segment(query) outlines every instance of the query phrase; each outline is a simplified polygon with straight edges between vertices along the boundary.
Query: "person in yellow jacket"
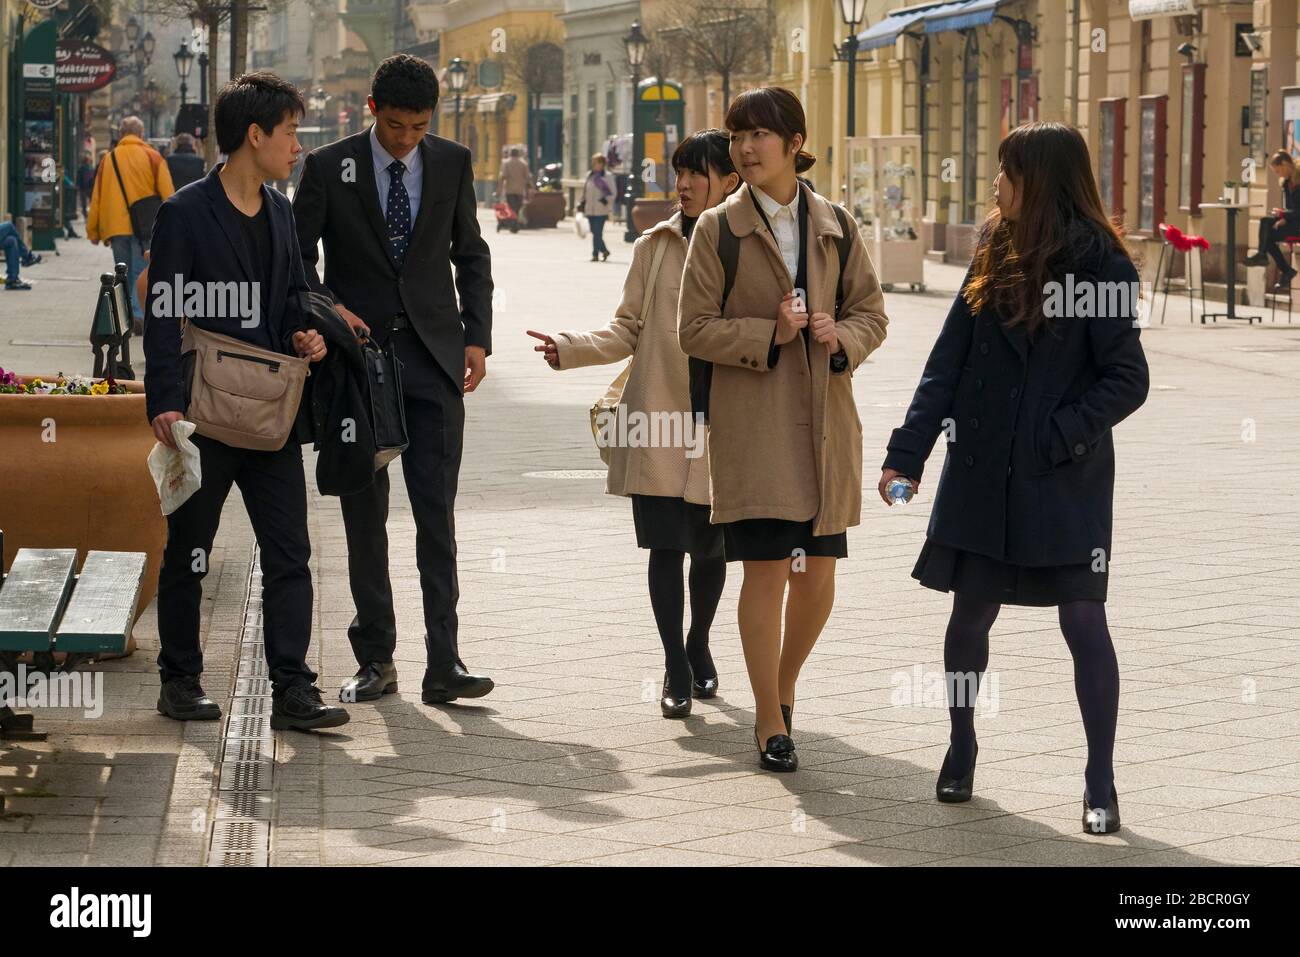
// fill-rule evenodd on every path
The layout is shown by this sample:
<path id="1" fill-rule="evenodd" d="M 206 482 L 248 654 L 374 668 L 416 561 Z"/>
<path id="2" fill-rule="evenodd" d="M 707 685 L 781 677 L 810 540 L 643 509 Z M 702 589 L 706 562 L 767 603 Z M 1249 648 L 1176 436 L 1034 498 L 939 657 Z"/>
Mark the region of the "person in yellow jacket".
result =
<path id="1" fill-rule="evenodd" d="M 93 243 L 101 242 L 112 248 L 113 261 L 127 263 L 129 296 L 134 319 L 139 323 L 143 318 L 143 310 L 135 291 L 136 280 L 145 267 L 145 246 L 134 236 L 129 211 L 129 204 L 151 195 L 157 195 L 165 200 L 175 191 L 169 170 L 161 155 L 143 140 L 144 126 L 139 117 L 129 116 L 122 121 L 120 138 L 114 149 L 104 156 L 97 171 L 86 223 L 87 238 Z M 120 185 L 116 170 L 120 170 Z"/>

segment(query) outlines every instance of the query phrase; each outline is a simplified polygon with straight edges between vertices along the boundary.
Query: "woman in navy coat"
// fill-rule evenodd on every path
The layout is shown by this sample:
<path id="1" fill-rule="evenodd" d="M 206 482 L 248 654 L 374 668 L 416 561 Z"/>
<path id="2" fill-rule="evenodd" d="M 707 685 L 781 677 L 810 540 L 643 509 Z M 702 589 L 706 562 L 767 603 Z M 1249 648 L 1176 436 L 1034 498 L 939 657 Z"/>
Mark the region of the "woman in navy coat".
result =
<path id="1" fill-rule="evenodd" d="M 954 593 L 953 611 L 944 641 L 952 732 L 935 794 L 943 802 L 970 800 L 977 749 L 973 720 L 974 689 L 988 662 L 988 633 L 1003 604 L 1057 606 L 1061 628 L 1074 660 L 1076 690 L 1088 743 L 1083 815 L 1085 832 L 1109 833 L 1120 827 L 1112 764 L 1119 691 L 1118 665 L 1105 617 L 1115 463 L 1111 429 L 1145 402 L 1149 375 L 1137 328 L 1138 276 L 1120 236 L 1103 211 L 1084 140 L 1076 130 L 1058 123 L 1035 123 L 1015 129 L 999 146 L 1000 169 L 995 185 L 997 206 L 985 222 L 969 272 L 935 343 L 903 425 L 891 434 L 880 483 L 882 499 L 892 479 L 906 478 L 916 490 L 934 443 L 944 433 L 948 447 L 924 546 L 912 574 L 925 586 Z"/>

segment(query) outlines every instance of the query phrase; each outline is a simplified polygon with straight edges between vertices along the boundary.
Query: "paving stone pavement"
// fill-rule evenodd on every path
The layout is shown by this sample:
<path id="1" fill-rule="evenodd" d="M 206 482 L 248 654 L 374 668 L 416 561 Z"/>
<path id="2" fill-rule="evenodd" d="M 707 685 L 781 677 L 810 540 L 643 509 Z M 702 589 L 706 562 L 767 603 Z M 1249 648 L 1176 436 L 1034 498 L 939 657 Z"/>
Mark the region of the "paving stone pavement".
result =
<path id="1" fill-rule="evenodd" d="M 854 376 L 865 442 L 863 524 L 849 531 L 849 558 L 839 565 L 835 611 L 799 682 L 796 715 L 801 771 L 781 776 L 758 771 L 751 735 L 753 713 L 734 616 L 740 568 L 732 566 L 711 640 L 723 690 L 684 721 L 663 721 L 656 704 L 662 661 L 627 501 L 605 496 L 586 414 L 617 368 L 551 372 L 523 331 L 594 328 L 612 315 L 631 248 L 616 242 L 609 263 L 590 264 L 585 245 L 564 228 L 544 233 L 489 234 L 498 282 L 493 356 L 481 391 L 470 397 L 458 511 L 461 653 L 472 670 L 493 675 L 498 689 L 480 702 L 429 708 L 418 701 L 423 652 L 412 515 L 396 480 L 389 526 L 398 609 L 400 694 L 351 707 L 352 722 L 334 733 L 276 735 L 270 859 L 273 864 L 1172 865 L 1300 863 L 1300 746 L 1297 573 L 1300 568 L 1300 326 L 1195 325 L 1175 297 L 1165 323 L 1143 332 L 1153 383 L 1147 405 L 1115 431 L 1119 466 L 1109 616 L 1123 675 L 1115 774 L 1126 828 L 1104 839 L 1077 834 L 1085 752 L 1069 657 L 1052 609 L 1004 608 L 993 630 L 988 706 L 979 713 L 980 753 L 974 801 L 954 807 L 933 802 L 933 783 L 946 746 L 947 716 L 938 680 L 950 596 L 923 589 L 908 576 L 923 539 L 940 450 L 913 505 L 887 510 L 873 494 L 883 442 L 900 420 L 963 270 L 927 264 L 927 294 L 890 294 L 888 341 Z M 0 754 L 0 863 L 201 864 L 207 861 L 221 725 L 174 723 L 154 713 L 156 621 L 151 609 L 137 627 L 139 654 L 106 664 L 108 707 L 97 721 L 53 709 L 37 714 L 49 742 L 6 744 Z M 253 544 L 238 497 L 229 502 L 205 594 L 206 688 L 229 704 Z M 355 668 L 344 631 L 352 613 L 338 503 L 310 493 L 317 603 L 312 658 L 328 697 Z M 0 366 L 32 324 L 65 338 L 83 335 L 82 311 L 68 317 L 63 282 L 58 297 L 36 290 L 21 320 L 0 299 Z M 88 303 L 100 266 L 85 258 L 94 275 L 75 289 Z"/>

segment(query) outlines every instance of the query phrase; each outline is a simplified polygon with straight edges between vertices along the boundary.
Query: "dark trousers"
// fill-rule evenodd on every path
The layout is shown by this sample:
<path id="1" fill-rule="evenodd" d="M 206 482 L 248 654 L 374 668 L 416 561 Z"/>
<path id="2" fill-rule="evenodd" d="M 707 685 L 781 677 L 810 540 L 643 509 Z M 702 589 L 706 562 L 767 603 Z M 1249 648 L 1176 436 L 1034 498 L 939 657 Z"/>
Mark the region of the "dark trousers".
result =
<path id="1" fill-rule="evenodd" d="M 1266 252 L 1273 260 L 1279 271 L 1286 272 L 1291 266 L 1280 250 L 1279 243 L 1289 235 L 1295 235 L 1300 234 L 1300 224 L 1285 221 L 1281 227 L 1277 226 L 1275 217 L 1270 216 L 1260 220 L 1259 237 L 1257 249 Z"/>
<path id="2" fill-rule="evenodd" d="M 603 232 L 608 216 L 606 215 L 594 215 L 587 217 L 591 231 L 593 250 L 593 256 L 603 253 L 608 253 L 609 251 L 603 239 Z"/>
<path id="3" fill-rule="evenodd" d="M 454 512 L 464 433 L 464 402 L 460 389 L 438 365 L 411 328 L 392 332 L 401 366 L 409 446 L 401 455 L 402 472 L 416 527 L 416 561 L 422 590 L 428 668 L 437 668 L 459 661 L 457 604 L 459 596 L 457 575 Z M 355 494 L 340 496 L 348 548 L 349 578 L 357 613 L 347 632 L 358 664 L 392 661 L 397 641 L 386 530 L 390 484 L 387 467 L 378 471 L 371 486 Z M 383 343 L 383 331 L 374 330 L 377 341 Z"/>
<path id="4" fill-rule="evenodd" d="M 305 664 L 312 628 L 313 587 L 311 578 L 305 480 L 300 447 L 292 441 L 278 452 L 237 449 L 197 434 L 190 439 L 200 449 L 202 485 L 194 495 L 168 517 L 168 538 L 161 565 L 157 604 L 161 651 L 158 659 L 162 680 L 203 673 L 203 658 L 199 640 L 202 584 L 211 560 L 211 550 L 231 484 L 238 485 L 260 549 L 263 635 L 267 663 L 274 691 L 279 694 L 293 685 L 314 683 L 317 675 Z"/>
<path id="5" fill-rule="evenodd" d="M 524 194 L 506 193 L 506 201 L 510 209 L 517 215 L 522 208 L 524 201 Z"/>

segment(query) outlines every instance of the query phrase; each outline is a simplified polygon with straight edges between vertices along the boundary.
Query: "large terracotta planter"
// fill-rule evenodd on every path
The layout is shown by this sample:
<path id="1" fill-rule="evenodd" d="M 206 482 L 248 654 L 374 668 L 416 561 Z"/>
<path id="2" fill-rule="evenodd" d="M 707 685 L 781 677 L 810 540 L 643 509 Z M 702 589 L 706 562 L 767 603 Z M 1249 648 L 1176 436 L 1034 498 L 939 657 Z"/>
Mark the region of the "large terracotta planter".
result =
<path id="1" fill-rule="evenodd" d="M 632 220 L 635 231 L 641 233 L 662 221 L 670 217 L 677 203 L 673 200 L 637 198 L 634 204 L 632 212 Z"/>
<path id="2" fill-rule="evenodd" d="M 144 552 L 149 558 L 136 610 L 137 619 L 155 595 L 167 527 L 146 462 L 155 440 L 146 418 L 144 389 L 141 383 L 123 382 L 132 394 L 92 396 L 0 394 L 0 449 L 4 450 L 0 473 L 0 527 L 4 532 L 4 560 L 7 568 L 19 548 L 77 548 L 79 565 L 88 549 Z M 52 421 L 54 441 L 43 441 Z"/>
<path id="3" fill-rule="evenodd" d="M 524 228 L 554 228 L 565 215 L 565 197 L 561 191 L 539 191 L 533 193 L 521 210 Z"/>

